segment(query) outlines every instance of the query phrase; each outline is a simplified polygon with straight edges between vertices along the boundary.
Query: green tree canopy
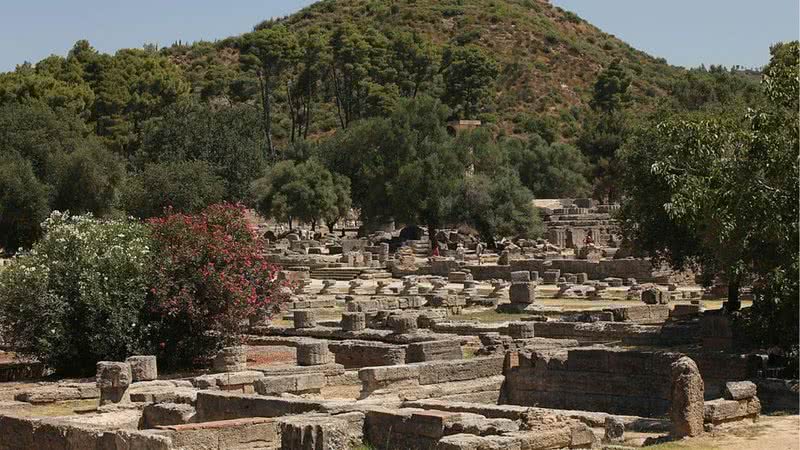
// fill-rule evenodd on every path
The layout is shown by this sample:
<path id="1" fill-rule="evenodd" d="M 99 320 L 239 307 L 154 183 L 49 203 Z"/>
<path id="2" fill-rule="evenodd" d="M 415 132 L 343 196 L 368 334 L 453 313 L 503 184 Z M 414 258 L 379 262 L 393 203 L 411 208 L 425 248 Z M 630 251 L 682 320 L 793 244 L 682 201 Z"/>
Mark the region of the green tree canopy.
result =
<path id="1" fill-rule="evenodd" d="M 257 211 L 265 217 L 281 220 L 286 219 L 291 227 L 294 219 L 311 224 L 313 230 L 322 219 L 343 215 L 339 208 L 349 201 L 340 197 L 349 197 L 346 184 L 339 180 L 318 160 L 312 158 L 304 162 L 299 163 L 289 160 L 278 162 L 267 170 L 264 176 L 255 182 L 252 190 Z"/>
<path id="2" fill-rule="evenodd" d="M 179 213 L 197 213 L 212 204 L 223 202 L 225 195 L 225 183 L 215 172 L 215 168 L 205 161 L 194 160 L 190 161 L 173 161 L 146 164 L 143 170 L 129 175 L 121 191 L 120 198 L 121 207 L 129 214 L 141 218 L 160 217 L 168 207 Z"/>
<path id="3" fill-rule="evenodd" d="M 766 341 L 797 342 L 798 268 L 798 179 L 800 172 L 798 161 L 798 44 L 794 42 L 773 47 L 771 63 L 765 68 L 764 87 L 769 103 L 766 108 L 749 112 L 743 119 L 731 120 L 729 115 L 678 116 L 639 128 L 622 152 L 625 175 L 625 201 L 623 205 L 623 232 L 638 248 L 671 262 L 675 268 L 697 263 L 709 277 L 720 273 L 729 285 L 728 309 L 735 310 L 739 307 L 738 291 L 741 285 L 752 282 L 757 289 L 754 311 L 758 312 L 756 323 L 768 337 Z M 771 319 L 787 325 L 783 338 L 768 332 Z"/>
<path id="4" fill-rule="evenodd" d="M 7 252 L 14 252 L 19 248 L 29 248 L 41 234 L 40 224 L 46 219 L 50 211 L 48 204 L 48 187 L 39 181 L 35 175 L 30 162 L 17 155 L 4 155 L 0 160 L 0 246 Z"/>
<path id="5" fill-rule="evenodd" d="M 473 118 L 483 105 L 489 102 L 490 89 L 495 78 L 498 74 L 498 69 L 495 62 L 476 46 L 468 45 L 467 46 L 451 47 L 445 50 L 442 61 L 442 71 L 445 88 L 443 100 L 462 118 Z"/>
<path id="6" fill-rule="evenodd" d="M 586 157 L 576 148 L 571 145 L 562 143 L 550 144 L 534 135 L 529 141 L 526 147 L 512 153 L 512 164 L 518 169 L 523 185 L 530 189 L 536 198 L 571 198 L 587 196 L 591 190 L 591 186 L 586 177 L 590 170 L 590 166 Z"/>
<path id="7" fill-rule="evenodd" d="M 179 103 L 167 109 L 163 118 L 152 120 L 145 126 L 142 147 L 134 159 L 134 166 L 141 171 L 146 163 L 200 160 L 212 165 L 216 174 L 224 180 L 227 199 L 235 201 L 246 200 L 251 182 L 262 174 L 265 162 L 264 153 L 266 142 L 264 135 L 260 131 L 261 121 L 257 110 L 247 105 L 215 108 L 197 103 Z"/>

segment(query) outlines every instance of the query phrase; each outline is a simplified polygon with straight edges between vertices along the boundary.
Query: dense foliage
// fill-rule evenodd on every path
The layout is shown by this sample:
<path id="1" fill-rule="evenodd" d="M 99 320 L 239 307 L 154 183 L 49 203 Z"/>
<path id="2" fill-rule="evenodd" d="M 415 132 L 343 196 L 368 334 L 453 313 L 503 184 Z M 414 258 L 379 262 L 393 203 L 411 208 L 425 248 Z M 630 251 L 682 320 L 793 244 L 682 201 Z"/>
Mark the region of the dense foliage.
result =
<path id="1" fill-rule="evenodd" d="M 155 268 L 147 308 L 153 323 L 149 333 L 153 342 L 158 342 L 158 355 L 171 366 L 192 364 L 199 359 L 210 357 L 223 346 L 239 344 L 248 318 L 269 315 L 282 301 L 275 267 L 268 263 L 262 254 L 263 244 L 248 223 L 244 208 L 239 205 L 219 204 L 209 207 L 200 213 L 192 215 L 176 213 L 150 220 Z"/>
<path id="2" fill-rule="evenodd" d="M 711 113 L 699 115 L 678 114 L 638 129 L 621 154 L 625 169 L 623 216 L 623 232 L 639 248 L 666 259 L 676 268 L 692 264 L 700 266 L 709 281 L 717 274 L 729 285 L 728 310 L 739 309 L 739 287 L 752 284 L 755 288 L 752 328 L 763 343 L 794 345 L 797 341 L 798 284 L 798 179 L 800 172 L 798 161 L 798 93 L 800 89 L 798 43 L 774 45 L 770 64 L 766 67 L 763 84 L 768 105 L 737 117 L 728 113 Z M 772 326 L 776 323 L 784 324 L 778 329 Z"/>
<path id="3" fill-rule="evenodd" d="M 207 206 L 223 201 L 226 196 L 224 180 L 215 174 L 212 165 L 200 160 L 172 161 L 146 164 L 142 171 L 130 174 L 120 193 L 120 205 L 127 213 L 139 218 L 148 218 L 162 215 L 168 208 L 175 212 L 197 213 Z"/>
<path id="4" fill-rule="evenodd" d="M 97 220 L 90 215 L 76 216 L 54 213 L 43 225 L 45 234 L 33 247 L 31 252 L 16 256 L 0 274 L 0 334 L 20 353 L 30 355 L 62 373 L 69 374 L 91 374 L 98 360 L 123 360 L 127 356 L 142 350 L 144 326 L 142 315 L 148 288 L 148 273 L 151 269 L 147 226 L 136 222 Z"/>
<path id="5" fill-rule="evenodd" d="M 328 226 L 332 227 L 336 222 L 335 218 L 345 217 L 351 207 L 349 178 L 333 175 L 322 163 L 313 158 L 306 161 L 297 163 L 291 160 L 281 161 L 269 168 L 264 176 L 254 183 L 253 194 L 257 211 L 265 217 L 288 221 L 290 229 L 294 220 L 310 223 L 314 230 L 321 219 L 329 220 Z"/>

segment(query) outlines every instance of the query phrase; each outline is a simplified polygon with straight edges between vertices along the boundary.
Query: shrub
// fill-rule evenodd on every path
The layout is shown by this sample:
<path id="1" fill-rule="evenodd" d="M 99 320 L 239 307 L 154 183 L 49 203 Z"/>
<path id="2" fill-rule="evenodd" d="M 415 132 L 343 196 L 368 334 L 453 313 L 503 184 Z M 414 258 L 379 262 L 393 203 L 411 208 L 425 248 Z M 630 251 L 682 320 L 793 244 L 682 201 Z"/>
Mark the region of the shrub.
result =
<path id="1" fill-rule="evenodd" d="M 151 337 L 158 343 L 160 356 L 168 366 L 187 365 L 208 357 L 222 347 L 239 343 L 248 319 L 259 314 L 267 315 L 274 311 L 284 299 L 279 289 L 281 283 L 276 280 L 276 269 L 260 254 L 264 245 L 247 223 L 244 209 L 241 205 L 219 204 L 213 205 L 196 215 L 170 213 L 164 217 L 150 220 L 154 248 L 155 272 L 148 308 L 154 323 Z"/>
<path id="2" fill-rule="evenodd" d="M 29 253 L 18 255 L 0 275 L 0 333 L 19 353 L 35 357 L 62 374 L 92 374 L 98 360 L 121 360 L 140 349 L 143 328 L 140 315 L 147 295 L 147 272 L 150 266 L 146 225 L 127 221 L 100 221 L 90 215 L 72 216 L 55 212 L 43 224 L 44 235 Z"/>

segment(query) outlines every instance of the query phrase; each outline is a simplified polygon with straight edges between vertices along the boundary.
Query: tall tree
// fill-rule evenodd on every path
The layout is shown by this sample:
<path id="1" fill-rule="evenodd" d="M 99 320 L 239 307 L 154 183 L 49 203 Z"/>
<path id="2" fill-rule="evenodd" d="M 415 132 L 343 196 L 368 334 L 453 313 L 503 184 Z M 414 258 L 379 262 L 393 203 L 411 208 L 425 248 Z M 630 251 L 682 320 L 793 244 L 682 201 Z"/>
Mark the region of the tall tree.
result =
<path id="1" fill-rule="evenodd" d="M 342 203 L 347 201 L 339 198 L 339 195 L 347 195 L 344 185 L 337 186 L 336 177 L 320 162 L 313 158 L 299 164 L 289 160 L 278 162 L 267 170 L 264 176 L 256 181 L 253 186 L 253 194 L 257 211 L 267 218 L 287 219 L 291 229 L 294 219 L 311 224 L 314 230 L 321 219 L 335 215 Z"/>
<path id="2" fill-rule="evenodd" d="M 263 120 L 263 128 L 266 138 L 269 157 L 274 160 L 276 156 L 276 152 L 272 134 L 272 127 L 273 113 L 272 108 L 274 91 L 279 84 L 280 78 L 288 68 L 293 65 L 300 55 L 300 48 L 294 35 L 281 25 L 274 26 L 249 33 L 242 38 L 242 51 L 241 62 L 247 68 L 254 70 L 259 81 Z"/>
<path id="3" fill-rule="evenodd" d="M 590 104 L 593 109 L 606 112 L 612 112 L 620 110 L 630 99 L 628 92 L 631 83 L 631 79 L 621 64 L 621 60 L 614 60 L 608 67 L 601 71 L 594 85 L 593 97 Z"/>
<path id="4" fill-rule="evenodd" d="M 339 27 L 331 34 L 330 44 L 332 55 L 330 75 L 340 124 L 343 129 L 347 129 L 351 122 L 360 118 L 364 102 L 368 92 L 368 81 L 371 68 L 370 57 L 371 46 L 362 34 L 351 25 L 347 24 Z"/>
<path id="5" fill-rule="evenodd" d="M 288 100 L 290 111 L 291 125 L 291 141 L 294 142 L 296 137 L 307 138 L 311 125 L 312 113 L 322 84 L 330 66 L 330 55 L 327 38 L 321 31 L 317 29 L 304 34 L 300 39 L 301 54 L 294 78 L 290 78 L 288 89 Z"/>
<path id="6" fill-rule="evenodd" d="M 679 267 L 697 263 L 709 277 L 720 273 L 729 285 L 727 310 L 739 309 L 739 287 L 748 282 L 764 287 L 755 303 L 771 313 L 759 321 L 763 326 L 780 311 L 797 313 L 798 243 L 798 179 L 800 171 L 797 154 L 798 140 L 798 94 L 800 85 L 797 42 L 773 46 L 771 62 L 764 71 L 764 89 L 770 105 L 762 110 L 751 110 L 743 120 L 726 114 L 678 116 L 639 128 L 622 152 L 626 194 L 623 206 L 623 232 L 636 246 Z M 797 337 L 797 322 L 793 319 L 794 325 L 790 328 L 795 344 Z"/>
<path id="7" fill-rule="evenodd" d="M 451 47 L 445 50 L 442 61 L 442 70 L 445 87 L 444 100 L 461 118 L 473 118 L 478 111 L 481 105 L 487 102 L 491 86 L 498 73 L 497 64 L 479 48 L 472 45 L 467 46 Z"/>

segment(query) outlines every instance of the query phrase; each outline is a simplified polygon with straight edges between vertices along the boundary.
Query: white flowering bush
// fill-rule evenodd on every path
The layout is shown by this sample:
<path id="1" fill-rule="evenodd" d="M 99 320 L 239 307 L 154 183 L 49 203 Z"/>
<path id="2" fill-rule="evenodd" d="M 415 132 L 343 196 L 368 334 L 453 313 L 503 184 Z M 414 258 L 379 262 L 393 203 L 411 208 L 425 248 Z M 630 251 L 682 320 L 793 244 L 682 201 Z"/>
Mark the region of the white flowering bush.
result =
<path id="1" fill-rule="evenodd" d="M 93 372 L 97 360 L 120 360 L 141 349 L 144 333 L 142 316 L 148 290 L 147 275 L 151 268 L 148 229 L 146 225 L 134 221 L 120 220 L 99 220 L 90 215 L 72 216 L 55 212 L 43 224 L 44 237 L 35 244 L 30 252 L 17 255 L 0 274 L 0 336 L 18 352 L 35 357 L 62 374 L 83 374 Z"/>

